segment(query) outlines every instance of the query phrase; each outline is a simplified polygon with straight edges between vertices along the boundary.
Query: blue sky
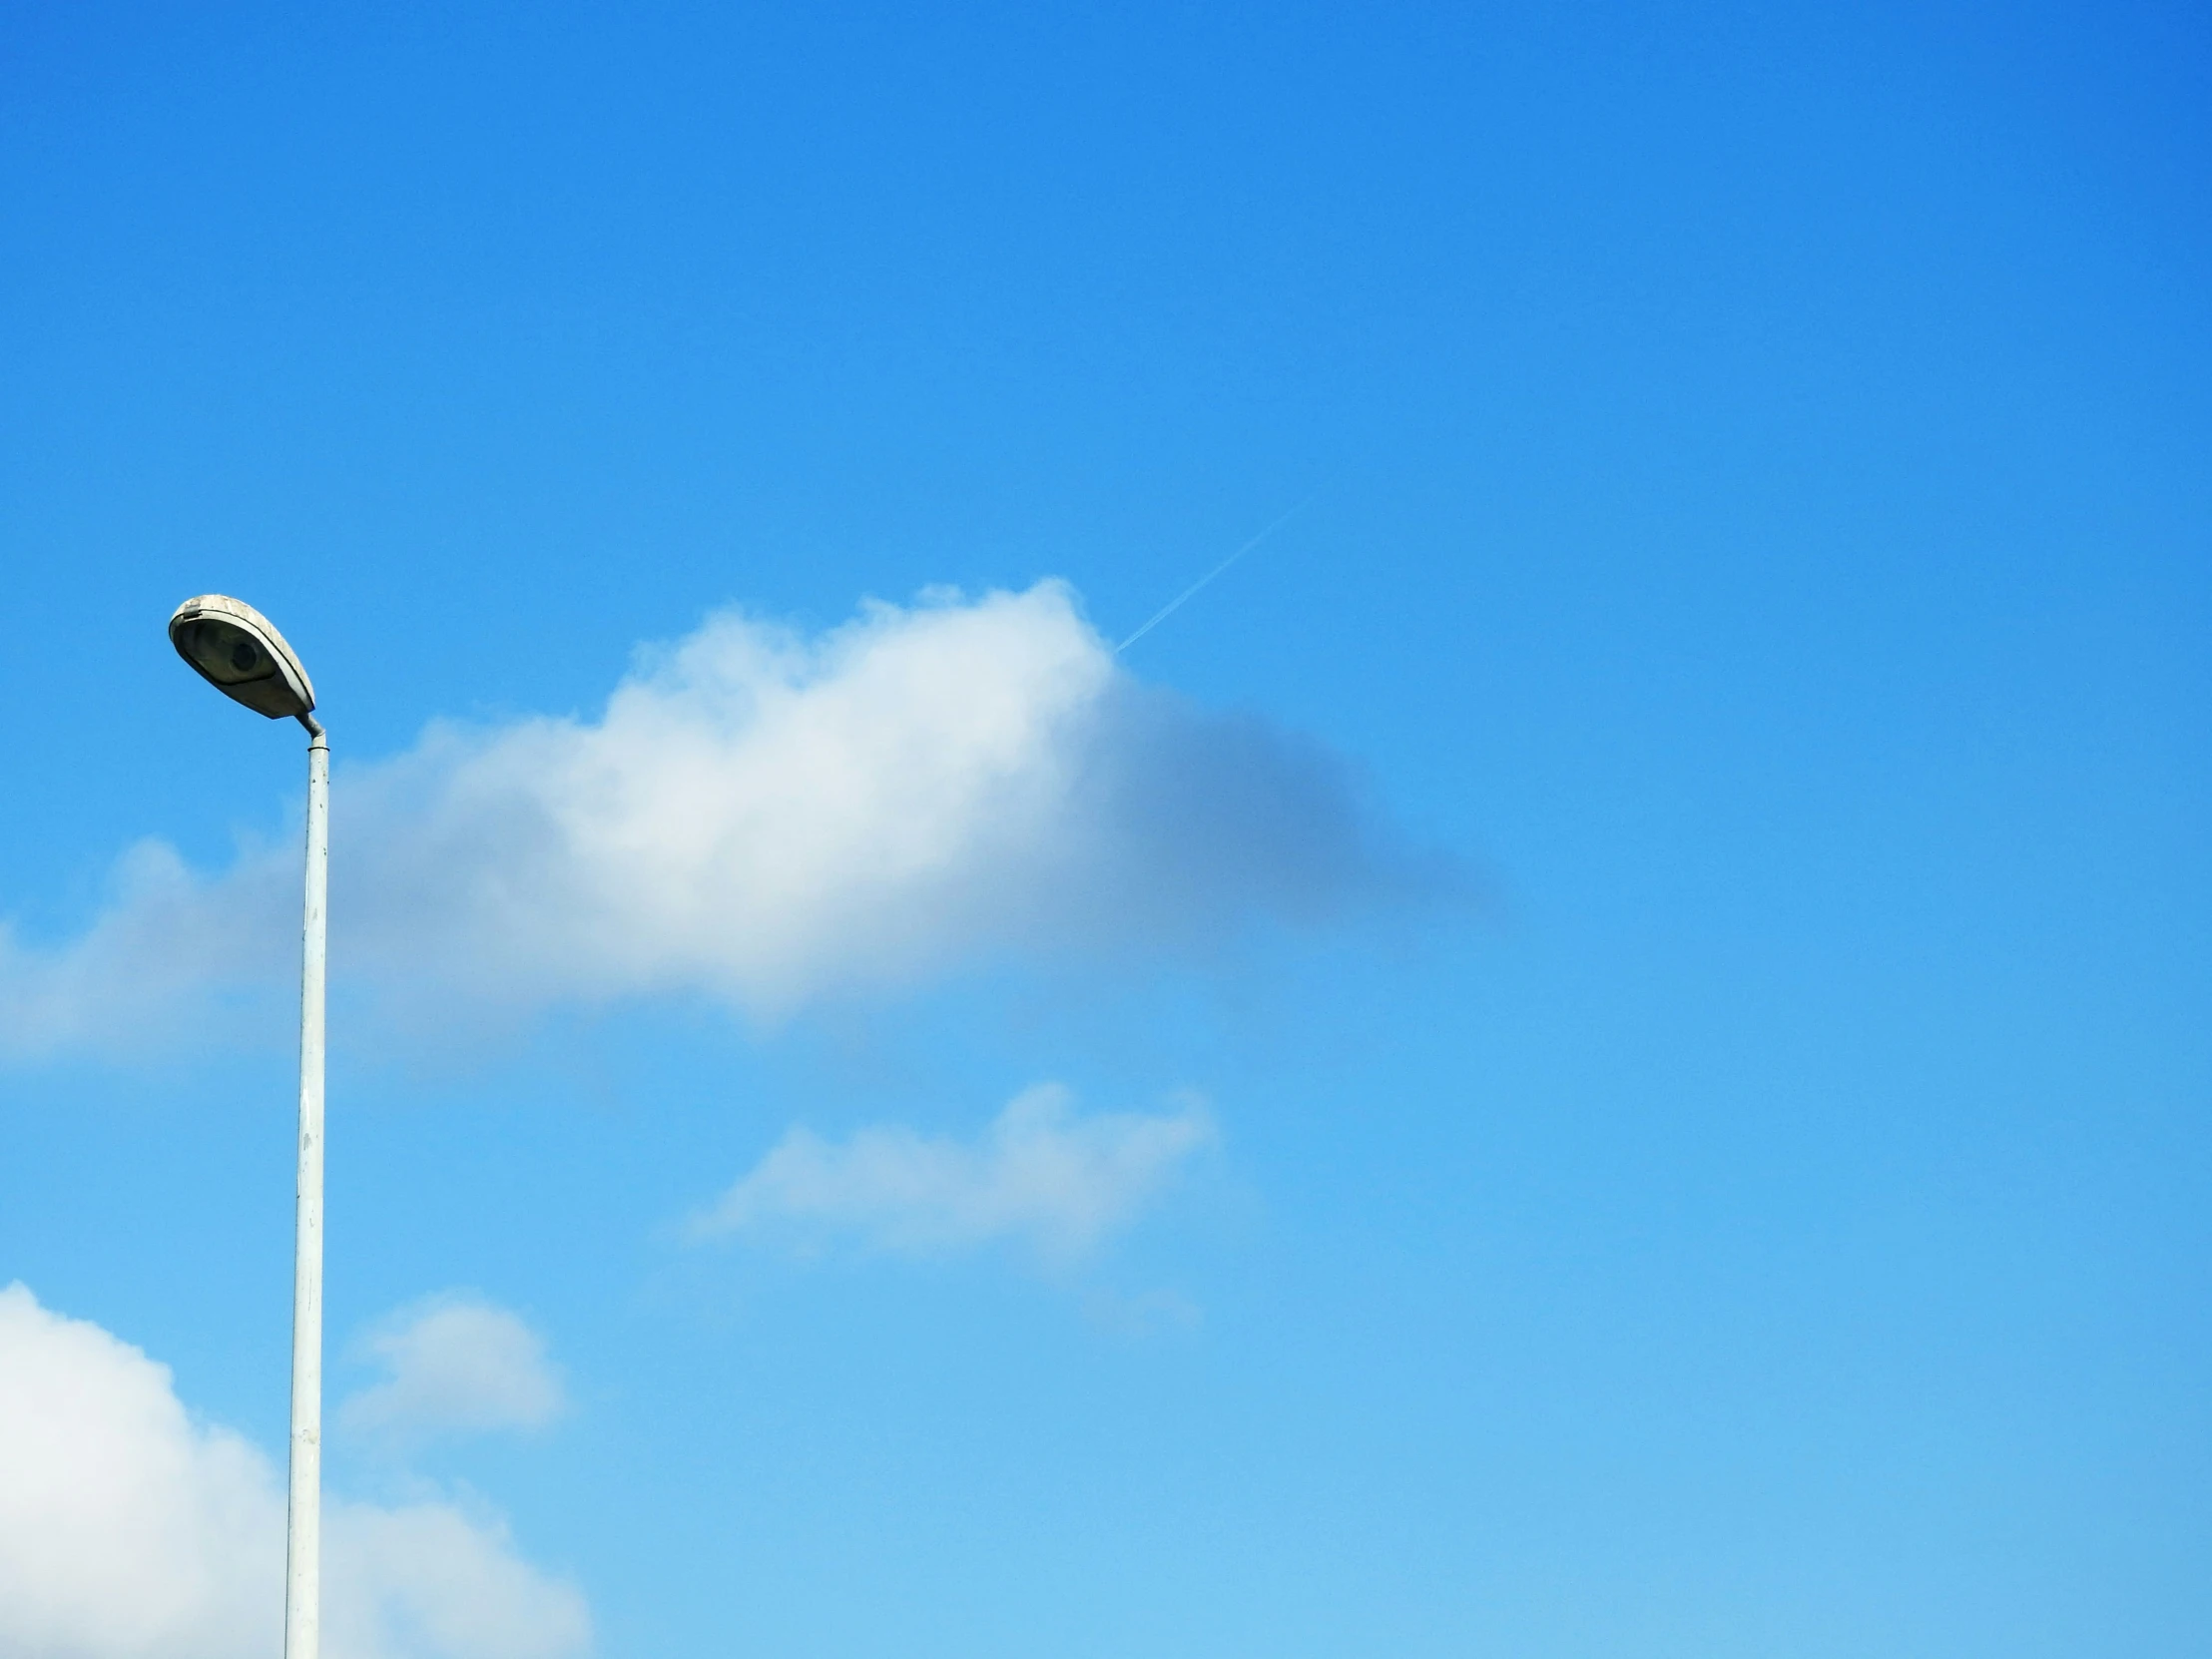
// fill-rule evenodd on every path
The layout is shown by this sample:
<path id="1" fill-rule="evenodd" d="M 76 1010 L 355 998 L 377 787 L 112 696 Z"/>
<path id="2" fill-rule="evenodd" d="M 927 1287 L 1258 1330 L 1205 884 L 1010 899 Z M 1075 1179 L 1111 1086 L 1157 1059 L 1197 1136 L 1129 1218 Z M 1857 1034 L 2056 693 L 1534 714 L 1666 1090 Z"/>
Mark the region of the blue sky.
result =
<path id="1" fill-rule="evenodd" d="M 2188 1655 L 2212 1632 L 2212 28 L 2181 6 L 600 8 L 28 6 L 0 21 L 0 551 L 15 612 L 0 682 L 0 1656 L 268 1654 L 288 1335 L 293 898 L 302 744 L 206 691 L 161 637 L 179 600 L 220 590 L 266 610 L 311 668 L 335 750 L 329 1199 L 333 1659 L 802 1655 Z M 1291 508 L 1296 516 L 1125 653 L 1117 642 Z"/>

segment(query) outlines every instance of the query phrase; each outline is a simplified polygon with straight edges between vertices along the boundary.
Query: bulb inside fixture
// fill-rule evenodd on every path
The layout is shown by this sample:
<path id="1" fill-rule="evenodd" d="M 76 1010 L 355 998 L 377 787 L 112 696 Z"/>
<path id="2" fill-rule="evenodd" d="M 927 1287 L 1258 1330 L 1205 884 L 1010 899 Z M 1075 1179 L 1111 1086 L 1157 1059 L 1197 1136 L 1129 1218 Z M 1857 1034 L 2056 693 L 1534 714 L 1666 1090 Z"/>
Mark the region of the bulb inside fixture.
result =
<path id="1" fill-rule="evenodd" d="M 188 626 L 189 637 L 183 642 L 194 663 L 219 685 L 242 684 L 274 677 L 278 672 L 276 663 L 246 630 L 219 618 L 205 617 Z"/>

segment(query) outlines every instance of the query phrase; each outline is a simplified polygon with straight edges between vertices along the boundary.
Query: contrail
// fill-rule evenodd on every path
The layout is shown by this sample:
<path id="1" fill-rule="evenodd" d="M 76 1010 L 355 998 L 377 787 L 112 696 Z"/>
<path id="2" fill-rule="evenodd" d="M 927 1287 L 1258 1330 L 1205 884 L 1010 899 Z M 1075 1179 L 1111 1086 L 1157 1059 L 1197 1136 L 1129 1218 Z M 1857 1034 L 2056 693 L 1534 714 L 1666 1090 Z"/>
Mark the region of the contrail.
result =
<path id="1" fill-rule="evenodd" d="M 1117 656 L 1144 636 L 1201 590 L 1310 505 L 1316 496 L 1310 495 L 1276 519 L 1168 603 L 1113 649 Z"/>

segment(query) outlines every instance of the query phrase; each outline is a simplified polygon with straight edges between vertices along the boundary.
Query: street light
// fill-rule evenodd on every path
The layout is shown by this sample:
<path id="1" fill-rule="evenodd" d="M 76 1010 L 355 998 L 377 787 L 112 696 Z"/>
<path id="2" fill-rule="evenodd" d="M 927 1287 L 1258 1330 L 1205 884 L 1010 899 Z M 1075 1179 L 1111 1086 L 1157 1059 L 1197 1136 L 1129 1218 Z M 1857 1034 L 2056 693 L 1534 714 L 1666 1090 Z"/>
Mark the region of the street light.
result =
<path id="1" fill-rule="evenodd" d="M 205 595 L 185 601 L 168 622 L 170 640 L 187 663 L 226 695 L 271 719 L 294 718 L 309 732 L 302 960 L 293 1345 L 291 1379 L 284 1659 L 316 1659 L 319 1621 L 319 1456 L 322 1264 L 324 1040 L 328 755 L 325 731 L 312 717 L 314 693 L 303 667 L 276 629 L 253 607 L 225 596 Z"/>

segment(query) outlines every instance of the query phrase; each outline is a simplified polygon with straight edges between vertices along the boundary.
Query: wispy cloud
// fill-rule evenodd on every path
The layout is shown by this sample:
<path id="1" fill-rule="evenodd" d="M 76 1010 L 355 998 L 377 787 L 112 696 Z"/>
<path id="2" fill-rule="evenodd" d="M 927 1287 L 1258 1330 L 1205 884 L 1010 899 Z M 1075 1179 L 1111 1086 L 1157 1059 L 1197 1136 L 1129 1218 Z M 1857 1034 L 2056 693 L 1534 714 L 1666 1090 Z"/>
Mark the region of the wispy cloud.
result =
<path id="1" fill-rule="evenodd" d="M 284 1514 L 278 1473 L 259 1449 L 234 1432 L 195 1421 L 175 1393 L 169 1370 L 95 1325 L 49 1312 L 21 1284 L 0 1289 L 0 1654 L 98 1659 L 273 1659 L 281 1649 Z M 590 1649 L 590 1617 L 580 1593 L 525 1561 L 498 1519 L 441 1499 L 386 1505 L 326 1500 L 324 1650 L 330 1659 L 572 1659 Z"/>
<path id="2" fill-rule="evenodd" d="M 1097 1328 L 1129 1339 L 1147 1339 L 1171 1332 L 1189 1333 L 1198 1329 L 1204 1322 L 1203 1310 L 1186 1295 L 1171 1289 L 1161 1288 L 1130 1295 L 1106 1289 L 1095 1289 L 1084 1298 L 1084 1313 Z"/>
<path id="3" fill-rule="evenodd" d="M 258 1003 L 282 982 L 286 940 L 296 953 L 298 897 L 281 861 L 262 852 L 250 855 L 224 877 L 212 881 L 193 872 L 171 846 L 150 838 L 127 849 L 109 875 L 109 902 L 83 935 L 55 949 L 25 946 L 6 922 L 0 922 L 0 1060 L 75 1051 L 139 1051 L 159 1047 L 197 1024 L 215 1032 L 242 1003 Z"/>
<path id="4" fill-rule="evenodd" d="M 644 659 L 595 719 L 536 718 L 483 728 L 439 723 L 406 755 L 372 766 L 341 763 L 333 797 L 332 961 L 338 983 L 439 1015 L 678 992 L 703 993 L 770 1020 L 843 988 L 893 986 L 1003 957 L 1209 948 L 1254 922 L 1312 923 L 1448 891 L 1455 877 L 1441 861 L 1410 853 L 1373 821 L 1346 766 L 1319 746 L 1253 718 L 1210 713 L 1129 677 L 1059 582 L 1016 593 L 932 594 L 910 607 L 872 604 L 847 625 L 812 638 L 732 613 Z M 144 846 L 124 862 L 111 905 L 81 937 L 40 949 L 0 928 L 0 1056 L 159 1043 L 242 997 L 283 992 L 295 974 L 297 853 L 287 840 L 211 877 L 193 874 L 164 846 Z"/>
<path id="5" fill-rule="evenodd" d="M 1218 1133 L 1204 1101 L 1186 1094 L 1168 1114 L 1079 1114 L 1066 1088 L 1046 1083 L 1018 1095 L 973 1143 L 919 1133 L 902 1125 L 864 1128 L 838 1143 L 796 1127 L 689 1228 L 694 1240 L 740 1235 L 776 1240 L 809 1251 L 838 1244 L 864 1252 L 920 1256 L 946 1255 L 1006 1240 L 1026 1244 L 1048 1260 L 1067 1262 L 1085 1255 L 1132 1220 L 1194 1153 L 1214 1143 Z"/>
<path id="6" fill-rule="evenodd" d="M 560 1380 L 548 1358 L 542 1338 L 514 1313 L 468 1293 L 448 1292 L 401 1309 L 371 1328 L 355 1345 L 357 1352 L 387 1373 L 383 1380 L 349 1396 L 337 1410 L 338 1426 L 352 1433 L 409 1440 L 460 1432 L 543 1427 L 562 1413 L 567 1403 Z"/>

